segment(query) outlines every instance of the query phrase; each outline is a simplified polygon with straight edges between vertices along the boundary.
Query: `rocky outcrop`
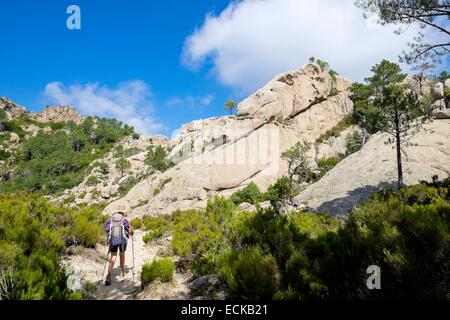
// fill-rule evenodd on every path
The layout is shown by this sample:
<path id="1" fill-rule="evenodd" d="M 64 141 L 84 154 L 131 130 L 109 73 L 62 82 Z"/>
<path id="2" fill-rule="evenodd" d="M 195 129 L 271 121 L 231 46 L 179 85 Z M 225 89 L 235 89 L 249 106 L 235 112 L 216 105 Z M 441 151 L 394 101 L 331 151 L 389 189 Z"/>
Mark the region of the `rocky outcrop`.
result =
<path id="1" fill-rule="evenodd" d="M 84 118 L 78 113 L 74 107 L 66 106 L 49 106 L 41 112 L 33 112 L 29 113 L 30 118 L 36 121 L 41 122 L 64 122 L 73 121 L 77 124 L 83 123 Z"/>
<path id="2" fill-rule="evenodd" d="M 331 137 L 322 143 L 315 147 L 316 151 L 316 159 L 322 159 L 341 156 L 346 154 L 347 150 L 347 137 L 356 133 L 360 134 L 361 130 L 356 126 L 352 126 L 342 131 L 337 137 Z"/>
<path id="3" fill-rule="evenodd" d="M 349 81 L 339 76 L 334 82 L 328 73 L 323 71 L 315 64 L 308 64 L 304 68 L 279 75 L 239 105 L 237 117 L 225 117 L 196 121 L 182 127 L 179 134 L 170 143 L 170 156 L 177 164 L 162 174 L 149 177 L 138 184 L 123 198 L 110 204 L 104 211 L 113 212 L 120 204 L 132 209 L 133 217 L 148 214 L 167 214 L 177 210 L 204 208 L 207 199 L 216 195 L 229 195 L 253 181 L 263 190 L 286 173 L 287 165 L 280 157 L 281 153 L 300 141 L 313 143 L 324 133 L 332 128 L 353 110 L 353 104 L 349 98 Z M 316 159 L 314 147 L 311 151 L 311 158 Z"/>
<path id="4" fill-rule="evenodd" d="M 19 117 L 23 114 L 26 113 L 26 109 L 23 107 L 4 97 L 0 97 L 0 109 L 4 110 L 9 120 L 15 119 Z"/>
<path id="5" fill-rule="evenodd" d="M 345 218 L 349 210 L 361 202 L 366 201 L 369 196 L 381 189 L 397 188 L 396 153 L 392 145 L 385 144 L 388 138 L 386 134 L 378 133 L 372 137 L 360 151 L 346 158 L 320 180 L 310 186 L 297 197 L 300 202 L 316 212 L 326 212 L 339 217 Z M 431 181 L 434 175 L 442 179 L 447 178 L 450 173 L 450 120 L 435 120 L 425 125 L 420 133 L 414 136 L 411 141 L 411 146 L 402 148 L 402 152 L 405 183 L 409 185 L 416 184 L 423 180 Z"/>
<path id="6" fill-rule="evenodd" d="M 333 84 L 333 81 L 328 72 L 323 72 L 319 66 L 315 64 L 308 64 L 304 68 L 291 72 L 278 75 L 262 88 L 238 105 L 238 116 L 249 116 L 261 118 L 267 121 L 272 121 L 283 122 L 284 120 L 291 119 L 302 112 L 318 103 L 324 101 L 331 93 L 334 87 L 338 87 L 343 91 L 347 91 L 351 83 L 346 83 L 344 78 L 339 77 L 339 86 Z"/>
<path id="7" fill-rule="evenodd" d="M 450 98 L 446 92 L 450 91 L 450 78 L 445 81 L 436 83 L 432 91 L 432 97 L 434 101 L 430 107 L 430 112 L 432 117 L 436 119 L 450 119 Z"/>

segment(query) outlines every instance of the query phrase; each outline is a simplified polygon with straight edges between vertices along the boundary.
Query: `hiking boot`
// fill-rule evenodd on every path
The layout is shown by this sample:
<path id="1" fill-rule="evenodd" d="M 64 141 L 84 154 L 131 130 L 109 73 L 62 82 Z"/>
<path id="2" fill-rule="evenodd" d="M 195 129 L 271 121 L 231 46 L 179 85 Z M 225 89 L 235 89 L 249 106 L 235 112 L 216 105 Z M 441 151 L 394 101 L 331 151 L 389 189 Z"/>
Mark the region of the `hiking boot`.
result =
<path id="1" fill-rule="evenodd" d="M 108 273 L 107 277 L 106 275 L 105 285 L 107 286 L 111 285 L 112 279 L 112 274 L 110 273 Z"/>

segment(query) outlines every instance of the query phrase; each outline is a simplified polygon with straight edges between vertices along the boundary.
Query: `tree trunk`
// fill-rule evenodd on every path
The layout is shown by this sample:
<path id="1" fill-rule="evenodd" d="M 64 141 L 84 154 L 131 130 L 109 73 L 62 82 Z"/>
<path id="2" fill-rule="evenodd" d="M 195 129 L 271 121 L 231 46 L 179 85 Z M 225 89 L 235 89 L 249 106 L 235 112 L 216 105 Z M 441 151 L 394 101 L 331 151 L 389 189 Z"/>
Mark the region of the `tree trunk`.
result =
<path id="1" fill-rule="evenodd" d="M 396 109 L 395 114 L 395 121 L 396 141 L 397 162 L 398 180 L 398 190 L 400 190 L 403 186 L 403 172 L 402 168 L 401 149 L 401 145 L 400 128 L 398 111 Z"/>

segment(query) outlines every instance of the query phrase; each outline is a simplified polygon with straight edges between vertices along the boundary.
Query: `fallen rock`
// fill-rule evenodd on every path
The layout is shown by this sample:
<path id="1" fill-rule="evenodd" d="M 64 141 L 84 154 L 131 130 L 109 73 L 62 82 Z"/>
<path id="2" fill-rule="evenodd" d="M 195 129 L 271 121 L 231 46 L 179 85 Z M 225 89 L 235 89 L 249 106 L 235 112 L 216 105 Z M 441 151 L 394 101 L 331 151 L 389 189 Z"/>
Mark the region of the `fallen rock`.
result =
<path id="1" fill-rule="evenodd" d="M 443 110 L 433 110 L 432 115 L 433 118 L 436 119 L 450 119 L 450 109 L 445 109 Z"/>
<path id="2" fill-rule="evenodd" d="M 195 279 L 191 282 L 190 282 L 188 286 L 191 291 L 192 296 L 207 296 L 212 294 L 216 291 L 220 289 L 223 283 L 218 275 L 207 275 Z"/>

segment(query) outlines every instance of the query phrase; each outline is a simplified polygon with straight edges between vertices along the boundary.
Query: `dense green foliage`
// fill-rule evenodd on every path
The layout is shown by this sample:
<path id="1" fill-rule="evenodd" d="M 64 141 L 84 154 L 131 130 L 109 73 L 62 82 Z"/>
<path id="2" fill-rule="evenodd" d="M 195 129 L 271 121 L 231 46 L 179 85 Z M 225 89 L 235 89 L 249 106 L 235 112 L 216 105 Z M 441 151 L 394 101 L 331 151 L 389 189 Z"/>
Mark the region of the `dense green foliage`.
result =
<path id="1" fill-rule="evenodd" d="M 142 268 L 141 277 L 141 281 L 142 285 L 145 285 L 156 280 L 163 282 L 171 282 L 175 268 L 174 262 L 170 259 L 160 259 L 156 260 L 149 264 L 145 264 Z"/>
<path id="2" fill-rule="evenodd" d="M 264 199 L 264 195 L 259 189 L 257 185 L 253 182 L 251 182 L 243 189 L 234 193 L 230 198 L 230 199 L 234 204 L 238 205 L 242 203 L 249 203 L 255 205 L 259 203 Z"/>
<path id="3" fill-rule="evenodd" d="M 92 246 L 100 239 L 102 218 L 99 214 L 103 207 L 91 207 L 80 210 L 70 209 L 53 206 L 44 198 L 35 195 L 23 193 L 0 195 L 0 276 L 4 276 L 8 281 L 6 287 L 2 287 L 0 291 L 3 299 L 68 299 L 69 292 L 66 288 L 66 277 L 60 265 L 60 255 L 66 251 L 66 247 L 75 243 L 87 246 Z"/>
<path id="4" fill-rule="evenodd" d="M 173 166 L 173 164 L 169 158 L 168 160 L 168 153 L 165 147 L 160 145 L 156 146 L 150 146 L 147 153 L 145 162 L 150 168 L 163 172 Z"/>
<path id="5" fill-rule="evenodd" d="M 113 155 L 114 158 L 128 158 L 137 154 L 141 152 L 141 151 L 139 148 L 135 147 L 124 149 L 122 145 L 120 145 L 116 147 L 116 148 Z"/>
<path id="6" fill-rule="evenodd" d="M 132 133 L 133 129 L 115 120 L 99 119 L 95 122 L 93 118 L 87 118 L 82 124 L 77 125 L 72 122 L 67 124 L 67 130 L 59 130 L 49 133 L 40 132 L 35 136 L 22 143 L 15 169 L 12 173 L 10 179 L 0 184 L 0 192 L 26 191 L 50 194 L 75 186 L 80 183 L 89 171 L 91 163 L 102 156 L 121 138 Z"/>
<path id="7" fill-rule="evenodd" d="M 366 204 L 362 204 L 351 213 L 346 223 L 325 214 L 319 215 L 311 213 L 295 212 L 284 215 L 271 208 L 248 212 L 239 211 L 232 202 L 224 198 L 210 200 L 205 211 L 193 211 L 179 212 L 169 217 L 147 220 L 149 226 L 173 234 L 172 250 L 174 254 L 191 260 L 191 268 L 197 275 L 218 274 L 225 280 L 232 298 L 261 299 L 388 299 L 396 298 L 448 299 L 450 260 L 450 179 L 440 183 L 418 185 L 405 188 L 398 192 L 386 191 L 374 195 Z M 367 266 L 376 265 L 381 268 L 382 290 L 367 290 Z"/>

